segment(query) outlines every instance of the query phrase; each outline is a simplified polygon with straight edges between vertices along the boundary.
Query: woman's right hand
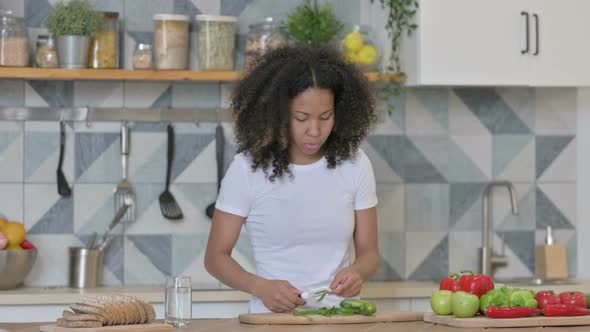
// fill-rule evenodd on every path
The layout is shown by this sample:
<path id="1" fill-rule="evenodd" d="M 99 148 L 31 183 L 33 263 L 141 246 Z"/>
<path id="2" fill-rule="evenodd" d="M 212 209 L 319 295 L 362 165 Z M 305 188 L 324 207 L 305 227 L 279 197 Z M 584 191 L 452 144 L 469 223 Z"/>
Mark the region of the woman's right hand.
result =
<path id="1" fill-rule="evenodd" d="M 299 296 L 302 292 L 285 280 L 265 280 L 260 286 L 256 296 L 261 299 L 266 307 L 273 312 L 277 313 L 292 312 L 297 306 L 304 305 L 305 301 Z"/>

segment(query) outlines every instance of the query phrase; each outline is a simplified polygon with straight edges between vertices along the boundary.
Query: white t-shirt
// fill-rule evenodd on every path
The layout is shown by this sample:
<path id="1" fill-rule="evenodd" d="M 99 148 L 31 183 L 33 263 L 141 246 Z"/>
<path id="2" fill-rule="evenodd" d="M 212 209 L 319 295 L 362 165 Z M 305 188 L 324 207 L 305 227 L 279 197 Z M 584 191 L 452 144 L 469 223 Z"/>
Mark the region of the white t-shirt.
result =
<path id="1" fill-rule="evenodd" d="M 271 183 L 260 168 L 252 173 L 251 160 L 244 152 L 235 156 L 222 182 L 215 208 L 228 213 L 245 217 L 245 226 L 253 248 L 257 275 L 270 280 L 287 280 L 295 287 L 303 291 L 329 286 L 338 271 L 350 265 L 349 246 L 352 240 L 355 225 L 354 210 L 368 209 L 377 205 L 375 181 L 371 163 L 365 153 L 359 149 L 354 158 L 345 162 L 333 169 L 329 169 L 325 158 L 308 165 L 289 165 L 294 177 L 285 176 Z M 337 305 L 341 299 L 335 296 L 328 296 L 321 302 L 307 301 L 307 307 L 329 306 Z M 253 296 L 250 305 L 250 313 L 269 312 L 261 300 Z"/>

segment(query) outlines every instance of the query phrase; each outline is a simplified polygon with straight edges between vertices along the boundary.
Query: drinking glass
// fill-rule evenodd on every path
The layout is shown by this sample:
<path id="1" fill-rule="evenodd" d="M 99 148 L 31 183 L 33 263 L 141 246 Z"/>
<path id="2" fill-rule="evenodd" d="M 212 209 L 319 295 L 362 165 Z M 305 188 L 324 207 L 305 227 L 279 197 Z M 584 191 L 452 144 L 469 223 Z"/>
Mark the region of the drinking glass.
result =
<path id="1" fill-rule="evenodd" d="M 165 310 L 165 323 L 170 324 L 176 327 L 186 327 L 191 325 L 192 313 L 192 295 L 191 278 L 186 276 L 171 276 L 166 278 Z"/>

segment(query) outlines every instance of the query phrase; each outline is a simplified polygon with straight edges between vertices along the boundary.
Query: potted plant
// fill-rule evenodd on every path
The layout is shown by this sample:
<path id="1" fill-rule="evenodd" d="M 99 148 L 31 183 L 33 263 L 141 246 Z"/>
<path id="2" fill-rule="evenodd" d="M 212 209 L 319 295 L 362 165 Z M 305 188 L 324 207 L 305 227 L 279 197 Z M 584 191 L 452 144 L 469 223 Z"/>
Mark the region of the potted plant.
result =
<path id="1" fill-rule="evenodd" d="M 57 38 L 58 54 L 58 60 L 61 68 L 75 69 L 86 68 L 87 66 L 90 37 L 96 33 L 101 25 L 103 19 L 101 13 L 95 10 L 89 3 L 84 0 L 73 0 L 68 3 L 61 2 L 57 3 L 49 15 L 47 21 L 47 25 L 50 32 Z"/>
<path id="2" fill-rule="evenodd" d="M 295 43 L 313 45 L 320 45 L 331 44 L 343 26 L 342 24 L 334 14 L 330 4 L 326 4 L 322 6 L 318 6 L 316 0 L 311 4 L 309 0 L 305 0 L 305 2 L 289 13 L 287 20 L 283 25 L 288 35 Z"/>

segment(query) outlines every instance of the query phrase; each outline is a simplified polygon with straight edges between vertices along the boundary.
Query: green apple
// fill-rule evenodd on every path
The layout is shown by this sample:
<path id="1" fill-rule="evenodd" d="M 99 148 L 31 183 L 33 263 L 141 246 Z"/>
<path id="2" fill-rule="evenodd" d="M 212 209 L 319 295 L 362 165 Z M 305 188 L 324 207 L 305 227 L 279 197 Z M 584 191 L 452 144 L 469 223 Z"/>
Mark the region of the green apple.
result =
<path id="1" fill-rule="evenodd" d="M 476 295 L 462 291 L 458 291 L 452 295 L 451 300 L 451 308 L 452 312 L 456 317 L 463 318 L 468 318 L 472 317 L 479 311 L 480 307 L 480 303 L 479 299 Z"/>
<path id="2" fill-rule="evenodd" d="M 449 315 L 452 313 L 451 306 L 451 300 L 453 293 L 449 290 L 440 290 L 433 293 L 430 300 L 432 311 L 438 315 Z"/>

